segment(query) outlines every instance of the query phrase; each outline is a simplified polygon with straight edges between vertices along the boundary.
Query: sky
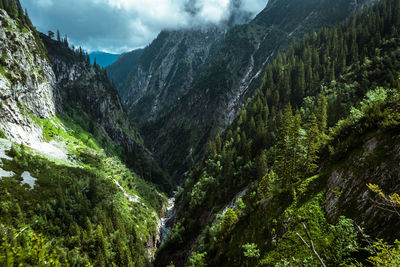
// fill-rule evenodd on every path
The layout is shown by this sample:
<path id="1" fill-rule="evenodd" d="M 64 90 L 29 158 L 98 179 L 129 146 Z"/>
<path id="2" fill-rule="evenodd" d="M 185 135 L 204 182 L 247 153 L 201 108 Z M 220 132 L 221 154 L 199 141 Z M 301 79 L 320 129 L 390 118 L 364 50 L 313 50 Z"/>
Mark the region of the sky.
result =
<path id="1" fill-rule="evenodd" d="M 20 0 L 22 7 L 26 8 L 33 23 L 39 31 L 43 32 L 60 30 L 62 36 L 67 35 L 70 42 L 77 46 L 81 46 L 89 51 L 102 51 L 114 53 L 120 53 L 147 46 L 155 38 L 161 30 L 187 28 L 205 25 L 212 23 L 216 24 L 229 17 L 234 1 L 239 9 L 254 15 L 260 12 L 266 5 L 268 0 Z"/>

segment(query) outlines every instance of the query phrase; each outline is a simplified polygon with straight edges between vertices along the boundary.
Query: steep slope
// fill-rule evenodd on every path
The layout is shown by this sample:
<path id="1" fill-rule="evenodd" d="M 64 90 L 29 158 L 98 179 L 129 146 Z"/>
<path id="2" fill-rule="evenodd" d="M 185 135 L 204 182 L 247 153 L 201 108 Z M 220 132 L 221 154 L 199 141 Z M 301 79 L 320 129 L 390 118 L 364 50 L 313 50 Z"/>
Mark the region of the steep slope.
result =
<path id="1" fill-rule="evenodd" d="M 56 264 L 80 266 L 92 265 L 103 266 L 134 264 L 140 266 L 149 266 L 160 235 L 160 219 L 166 197 L 158 192 L 157 188 L 126 167 L 118 157 L 125 153 L 135 170 L 155 179 L 165 176 L 153 172 L 158 171 L 146 149 L 142 146 L 140 137 L 128 123 L 115 88 L 111 86 L 104 72 L 96 66 L 91 66 L 81 51 L 74 51 L 68 47 L 66 39 L 62 44 L 42 36 L 48 48 L 46 49 L 29 19 L 23 12 L 18 1 L 2 0 L 0 4 L 1 71 L 0 80 L 0 192 L 0 266 L 25 265 L 43 266 Z"/>
<path id="2" fill-rule="evenodd" d="M 127 76 L 120 80 L 121 76 L 119 72 L 115 70 L 118 66 L 118 61 L 107 69 L 111 79 L 115 81 L 132 122 L 140 126 L 145 122 L 159 117 L 171 108 L 178 100 L 191 86 L 194 79 L 204 63 L 210 55 L 213 46 L 218 40 L 222 38 L 225 30 L 222 28 L 212 26 L 193 30 L 185 30 L 163 31 L 159 35 L 149 46 L 144 49 L 137 63 L 132 59 L 132 68 Z M 114 75 L 114 72 L 120 76 Z"/>
<path id="3" fill-rule="evenodd" d="M 130 72 L 135 71 L 141 55 L 144 49 L 138 49 L 130 52 L 124 53 L 120 55 L 114 63 L 106 68 L 107 73 L 110 78 L 113 82 L 118 90 L 120 95 L 125 95 L 125 90 L 130 87 L 124 84 L 128 81 L 128 77 L 130 77 L 134 74 L 130 74 Z"/>
<path id="4" fill-rule="evenodd" d="M 0 126 L 0 130 L 11 139 L 26 143 L 35 146 L 35 141 L 38 141 L 42 135 L 41 130 L 36 127 L 33 119 L 27 115 L 32 114 L 39 118 L 49 118 L 54 116 L 56 111 L 55 100 L 56 97 L 54 93 L 56 80 L 50 64 L 47 58 L 43 55 L 45 50 L 42 44 L 37 42 L 37 38 L 27 25 L 15 21 L 1 8 L 1 29 L 0 36 L 1 40 L 0 44 L 1 48 L 1 66 L 0 85 L 1 91 Z"/>
<path id="5" fill-rule="evenodd" d="M 122 107 L 117 91 L 111 84 L 108 79 L 106 73 L 97 66 L 94 67 L 89 64 L 81 52 L 71 51 L 65 44 L 52 40 L 44 35 L 41 35 L 45 45 L 47 47 L 56 77 L 57 92 L 62 100 L 57 107 L 60 114 L 66 115 L 74 120 L 82 126 L 82 128 L 96 136 L 96 141 L 110 153 L 116 154 L 123 158 L 127 163 L 130 166 L 143 177 L 159 185 L 163 190 L 168 191 L 172 189 L 167 177 L 161 170 L 154 161 L 152 156 L 144 146 L 140 134 L 135 131 L 131 126 L 125 112 Z"/>
<path id="6" fill-rule="evenodd" d="M 211 24 L 197 25 L 196 17 L 198 10 L 196 1 L 185 4 L 185 12 L 194 17 L 192 23 L 197 26 L 176 30 L 163 30 L 149 46 L 145 48 L 137 64 L 136 59 L 132 58 L 132 62 L 129 67 L 129 72 L 122 70 L 117 63 L 107 68 L 111 78 L 115 83 L 122 97 L 124 104 L 127 108 L 132 122 L 139 127 L 144 123 L 158 119 L 173 108 L 177 102 L 189 89 L 193 87 L 193 83 L 208 65 L 208 63 L 217 49 L 219 42 L 224 36 L 227 30 L 238 24 L 248 23 L 252 16 L 244 7 L 242 1 L 230 0 L 226 11 L 227 15 L 218 25 Z M 121 73 L 126 72 L 126 77 Z M 127 56 L 123 59 L 127 62 Z"/>
<path id="7" fill-rule="evenodd" d="M 288 0 L 286 1 L 270 1 L 267 6 L 251 23 L 234 27 L 228 32 L 216 51 L 206 64 L 207 68 L 203 71 L 193 83 L 193 87 L 182 97 L 173 109 L 163 117 L 142 127 L 142 132 L 150 149 L 158 155 L 163 166 L 178 176 L 185 172 L 192 163 L 192 158 L 197 159 L 202 152 L 207 141 L 213 138 L 232 121 L 240 107 L 254 92 L 260 85 L 265 68 L 278 52 L 286 49 L 292 41 L 311 31 L 344 20 L 356 7 L 355 2 L 350 0 L 332 1 L 308 1 Z"/>
<path id="8" fill-rule="evenodd" d="M 178 205 L 176 223 L 170 236 L 157 255 L 156 267 L 173 261 L 176 266 L 192 265 L 281 266 L 318 265 L 317 258 L 302 242 L 297 233 L 307 239 L 302 222 L 307 227 L 319 254 L 329 266 L 337 266 L 353 256 L 364 262 L 369 254 L 354 254 L 356 246 L 365 246 L 354 224 L 363 226 L 369 235 L 391 241 L 399 237 L 396 228 L 399 224 L 399 219 L 394 212 L 385 213 L 377 199 L 369 201 L 374 195 L 367 187 L 368 182 L 379 184 L 387 194 L 398 191 L 398 148 L 397 144 L 399 120 L 399 33 L 397 29 L 399 24 L 400 1 L 382 1 L 330 29 L 323 29 L 311 36 L 307 36 L 299 43 L 291 43 L 287 53 L 279 55 L 267 68 L 261 88 L 247 104 L 226 131 L 208 146 L 204 159 L 194 167 L 177 196 Z M 328 132 L 327 125 L 332 126 Z M 309 69 L 314 72 L 303 71 Z"/>

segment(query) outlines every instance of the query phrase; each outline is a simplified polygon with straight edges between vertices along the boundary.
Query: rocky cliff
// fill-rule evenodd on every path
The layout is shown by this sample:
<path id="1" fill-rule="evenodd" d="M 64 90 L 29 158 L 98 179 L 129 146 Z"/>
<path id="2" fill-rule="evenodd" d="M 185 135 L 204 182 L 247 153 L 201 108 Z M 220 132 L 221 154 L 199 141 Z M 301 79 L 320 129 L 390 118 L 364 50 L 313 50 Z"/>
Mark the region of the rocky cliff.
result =
<path id="1" fill-rule="evenodd" d="M 10 17 L 4 10 L 0 10 L 1 27 L 0 31 L 1 45 L 1 64 L 0 87 L 1 100 L 0 113 L 0 130 L 2 135 L 13 141 L 24 144 L 56 157 L 66 159 L 69 151 L 64 142 L 52 140 L 50 144 L 46 138 L 47 126 L 43 125 L 44 120 L 67 116 L 84 129 L 92 133 L 98 145 L 103 146 L 108 153 L 118 154 L 132 167 L 140 174 L 145 174 L 152 181 L 159 184 L 166 190 L 170 190 L 168 179 L 153 160 L 151 153 L 145 148 L 141 137 L 130 125 L 116 90 L 109 81 L 106 74 L 97 66 L 93 66 L 84 59 L 83 54 L 72 50 L 63 42 L 57 42 L 43 35 L 39 36 L 29 25 Z"/>
<path id="2" fill-rule="evenodd" d="M 115 72 L 115 68 L 118 68 L 118 61 L 108 68 L 108 72 L 119 88 L 124 105 L 127 107 L 131 121 L 138 125 L 158 118 L 171 109 L 177 102 L 192 86 L 193 82 L 211 54 L 213 46 L 223 37 L 225 30 L 223 27 L 211 26 L 197 29 L 187 30 L 162 31 L 154 41 L 147 47 L 143 50 L 137 63 L 133 58 L 131 69 L 128 75 L 121 80 L 118 76 L 119 72 Z M 120 61 L 125 60 L 121 57 Z"/>
<path id="3" fill-rule="evenodd" d="M 144 146 L 141 136 L 131 125 L 124 109 L 121 104 L 120 98 L 116 89 L 110 82 L 105 71 L 101 69 L 98 65 L 90 65 L 81 52 L 72 50 L 63 43 L 51 39 L 43 35 L 41 35 L 43 41 L 49 53 L 56 79 L 57 94 L 60 95 L 61 102 L 57 106 L 57 111 L 61 114 L 66 114 L 70 117 L 73 118 L 96 137 L 97 141 L 110 153 L 117 154 L 125 160 L 129 166 L 134 168 L 137 172 L 166 190 L 171 190 L 170 184 L 167 177 L 158 166 L 150 152 Z"/>
<path id="4" fill-rule="evenodd" d="M 0 78 L 0 95 L 1 99 L 0 112 L 0 131 L 13 141 L 22 142 L 28 145 L 32 145 L 39 148 L 41 146 L 36 144 L 42 140 L 42 130 L 40 126 L 36 124 L 32 116 L 40 118 L 50 118 L 54 116 L 56 112 L 56 79 L 50 63 L 45 54 L 43 44 L 37 42 L 36 37 L 26 24 L 19 23 L 8 15 L 4 10 L 0 9 L 0 51 L 1 55 Z"/>

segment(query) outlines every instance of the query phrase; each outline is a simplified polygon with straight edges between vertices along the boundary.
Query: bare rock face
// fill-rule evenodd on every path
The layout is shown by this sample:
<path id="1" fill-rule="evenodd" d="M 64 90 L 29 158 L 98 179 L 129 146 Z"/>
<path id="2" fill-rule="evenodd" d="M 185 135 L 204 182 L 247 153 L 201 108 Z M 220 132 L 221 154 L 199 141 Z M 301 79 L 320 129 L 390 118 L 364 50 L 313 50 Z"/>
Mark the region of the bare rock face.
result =
<path id="1" fill-rule="evenodd" d="M 391 133 L 388 133 L 374 137 L 366 138 L 363 143 L 362 149 L 349 152 L 349 156 L 345 157 L 341 163 L 333 169 L 328 178 L 325 209 L 328 219 L 335 221 L 341 215 L 351 218 L 359 225 L 363 227 L 369 232 L 391 241 L 393 231 L 397 231 L 400 226 L 400 222 L 398 216 L 394 212 L 390 212 L 390 207 L 385 207 L 382 203 L 382 199 L 375 193 L 368 189 L 367 184 L 372 183 L 380 186 L 385 194 L 389 194 L 400 191 L 400 167 L 398 163 L 400 162 L 400 135 Z"/>
<path id="2" fill-rule="evenodd" d="M 71 50 L 61 43 L 42 36 L 42 38 L 48 50 L 49 56 L 52 63 L 55 76 L 57 93 L 62 101 L 56 105 L 57 111 L 62 114 L 66 103 L 73 104 L 73 108 L 86 113 L 93 119 L 87 123 L 99 125 L 104 136 L 126 149 L 129 152 L 140 151 L 148 153 L 138 142 L 141 138 L 130 125 L 122 107 L 117 91 L 111 84 L 103 71 L 89 64 L 80 58 Z"/>
<path id="3" fill-rule="evenodd" d="M 41 118 L 50 118 L 54 116 L 56 111 L 55 102 L 55 76 L 50 64 L 45 55 L 45 51 L 36 40 L 34 34 L 28 29 L 9 17 L 5 11 L 0 9 L 0 55 L 1 59 L 0 74 L 0 97 L 1 101 L 0 110 L 0 130 L 13 141 L 27 143 L 36 142 L 42 138 L 42 128 L 35 123 L 34 117 Z"/>
<path id="4" fill-rule="evenodd" d="M 107 68 L 111 79 L 115 80 L 123 100 L 123 104 L 128 107 L 131 120 L 139 125 L 147 121 L 157 119 L 167 110 L 173 107 L 179 100 L 192 86 L 195 79 L 198 74 L 206 65 L 207 61 L 212 54 L 213 46 L 217 44 L 224 36 L 226 29 L 215 26 L 186 30 L 178 30 L 162 31 L 152 44 L 144 49 L 137 63 L 132 66 L 129 75 L 125 76 L 123 81 L 119 81 L 118 70 L 118 62 Z"/>

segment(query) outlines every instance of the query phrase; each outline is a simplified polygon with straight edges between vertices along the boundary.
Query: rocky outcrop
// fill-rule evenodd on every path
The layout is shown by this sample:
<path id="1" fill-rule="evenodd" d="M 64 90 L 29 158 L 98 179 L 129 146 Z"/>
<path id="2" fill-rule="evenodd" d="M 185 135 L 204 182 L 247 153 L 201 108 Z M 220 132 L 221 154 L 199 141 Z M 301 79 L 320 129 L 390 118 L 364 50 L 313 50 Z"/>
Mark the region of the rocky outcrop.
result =
<path id="1" fill-rule="evenodd" d="M 44 35 L 40 35 L 48 51 L 50 59 L 53 65 L 56 81 L 57 94 L 60 95 L 61 102 L 57 104 L 57 111 L 62 114 L 65 113 L 70 115 L 74 113 L 86 120 L 87 131 L 91 132 L 107 151 L 109 148 L 114 153 L 118 152 L 128 165 L 145 178 L 161 186 L 167 191 L 171 188 L 167 177 L 160 169 L 153 159 L 152 155 L 144 146 L 141 136 L 131 125 L 125 111 L 122 106 L 120 98 L 116 89 L 110 82 L 105 71 L 98 66 L 90 65 L 82 54 L 67 47 L 64 43 L 53 40 Z"/>
<path id="2" fill-rule="evenodd" d="M 55 84 L 56 80 L 50 64 L 48 60 L 44 55 L 44 48 L 39 44 L 35 38 L 34 33 L 21 23 L 11 19 L 4 10 L 0 9 L 0 51 L 1 55 L 0 78 L 0 96 L 1 100 L 0 109 L 0 130 L 10 139 L 17 142 L 23 142 L 28 145 L 39 142 L 42 138 L 42 129 L 37 124 L 32 116 L 39 118 L 49 118 L 55 115 L 56 108 L 55 103 Z"/>
<path id="3" fill-rule="evenodd" d="M 86 62 L 83 57 L 61 43 L 42 35 L 42 38 L 48 50 L 55 76 L 57 92 L 61 97 L 62 101 L 57 104 L 57 111 L 62 114 L 66 106 L 73 104 L 73 108 L 80 110 L 90 115 L 93 120 L 87 123 L 100 125 L 104 135 L 124 148 L 130 153 L 136 150 L 142 150 L 142 152 L 147 152 L 139 142 L 141 141 L 140 137 L 130 125 L 122 107 L 117 91 L 110 83 L 105 73 L 96 66 L 91 65 Z"/>
<path id="4" fill-rule="evenodd" d="M 398 216 L 388 204 L 383 201 L 377 194 L 368 189 L 367 184 L 372 183 L 380 186 L 387 195 L 400 191 L 400 168 L 399 164 L 400 160 L 400 135 L 391 131 L 384 134 L 377 133 L 363 137 L 362 148 L 349 151 L 349 155 L 344 158 L 339 165 L 330 172 L 327 184 L 328 188 L 326 195 L 326 199 L 325 210 L 328 218 L 332 221 L 336 221 L 341 214 L 353 219 L 360 226 L 365 228 L 369 234 L 393 241 L 393 234 L 400 226 L 400 221 Z"/>
<path id="5" fill-rule="evenodd" d="M 150 120 L 156 119 L 175 105 L 178 101 L 192 86 L 195 79 L 204 67 L 205 64 L 212 53 L 213 46 L 224 36 L 225 28 L 214 26 L 209 26 L 203 28 L 184 30 L 165 31 L 161 32 L 151 45 L 144 49 L 137 64 L 133 64 L 132 69 L 129 74 L 124 80 L 120 81 L 119 73 L 113 70 L 118 67 L 118 61 L 107 69 L 111 79 L 115 80 L 124 103 L 128 110 L 131 120 L 135 123 L 139 125 Z"/>
<path id="6" fill-rule="evenodd" d="M 10 17 L 4 10 L 0 9 L 0 100 L 0 134 L 17 143 L 22 143 L 43 153 L 49 156 L 64 160 L 68 160 L 68 156 L 63 144 L 53 141 L 50 143 L 46 142 L 43 137 L 43 126 L 40 122 L 40 119 L 49 119 L 54 117 L 56 113 L 56 102 L 59 102 L 59 98 L 56 88 L 56 78 L 48 59 L 46 50 L 43 45 L 38 39 L 37 33 L 31 30 L 29 26 Z"/>

